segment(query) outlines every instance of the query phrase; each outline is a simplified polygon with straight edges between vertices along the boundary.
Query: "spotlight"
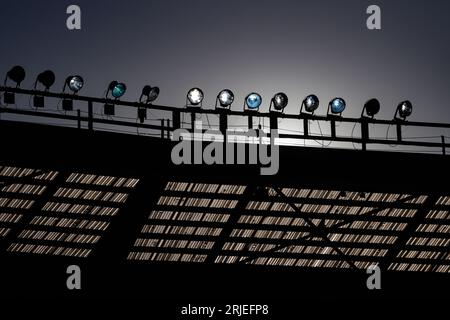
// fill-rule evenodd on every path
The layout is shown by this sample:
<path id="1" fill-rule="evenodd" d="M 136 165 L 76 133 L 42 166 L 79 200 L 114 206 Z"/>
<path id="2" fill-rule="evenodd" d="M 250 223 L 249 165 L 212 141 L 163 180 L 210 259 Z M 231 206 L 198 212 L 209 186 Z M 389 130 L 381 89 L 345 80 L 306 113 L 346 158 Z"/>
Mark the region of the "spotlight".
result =
<path id="1" fill-rule="evenodd" d="M 230 108 L 234 100 L 234 95 L 232 91 L 228 89 L 221 90 L 217 97 L 216 102 L 216 109 L 217 107 L 217 102 L 219 102 L 221 108 Z"/>
<path id="2" fill-rule="evenodd" d="M 286 94 L 281 92 L 276 94 L 275 94 L 273 98 L 271 100 L 270 107 L 270 111 L 283 112 L 284 108 L 287 106 L 288 102 L 288 98 Z M 276 110 L 272 110 L 272 105 L 273 107 Z"/>
<path id="3" fill-rule="evenodd" d="M 6 87 L 6 82 L 8 78 L 14 82 L 16 83 L 16 87 L 19 87 L 21 83 L 25 78 L 25 71 L 23 67 L 19 66 L 14 66 L 13 68 L 8 71 L 5 80 L 5 85 Z"/>
<path id="4" fill-rule="evenodd" d="M 65 83 L 64 82 L 63 92 L 65 92 L 66 88 L 67 87 L 72 91 L 74 95 L 79 91 L 81 90 L 84 84 L 84 81 L 82 77 L 78 75 L 73 75 L 75 76 L 71 76 L 67 77 Z M 62 104 L 62 109 L 65 111 L 72 111 L 73 109 L 73 100 L 71 99 L 63 99 Z"/>
<path id="5" fill-rule="evenodd" d="M 330 110 L 332 114 L 337 115 L 341 115 L 341 113 L 345 110 L 346 106 L 346 103 L 344 99 L 340 98 L 334 98 L 334 99 L 330 101 L 328 108 L 328 113 L 329 115 Z"/>
<path id="6" fill-rule="evenodd" d="M 50 70 L 46 70 L 38 75 L 38 76 L 35 83 L 35 89 L 36 87 L 38 82 L 42 84 L 44 86 L 45 90 L 49 90 L 50 87 L 54 84 L 55 80 L 55 76 L 54 72 Z"/>
<path id="7" fill-rule="evenodd" d="M 141 98 L 145 97 L 147 98 L 145 102 L 146 103 L 150 103 L 157 99 L 158 96 L 160 91 L 158 87 L 152 87 L 148 85 L 146 85 L 142 90 L 142 91 L 139 102 L 143 102 Z"/>
<path id="8" fill-rule="evenodd" d="M 244 110 L 254 111 L 258 111 L 260 106 L 262 102 L 262 96 L 257 93 L 251 93 L 246 96 L 244 104 Z"/>
<path id="9" fill-rule="evenodd" d="M 302 102 L 300 113 L 302 114 L 303 112 L 303 108 L 304 108 L 306 112 L 313 114 L 315 110 L 319 107 L 319 100 L 317 96 L 313 94 L 312 95 L 308 95 Z"/>
<path id="10" fill-rule="evenodd" d="M 155 100 L 156 100 L 158 96 L 160 91 L 158 87 L 152 87 L 148 85 L 146 85 L 142 90 L 141 97 L 140 95 L 139 102 L 140 104 L 144 103 L 146 104 L 150 104 Z M 140 123 L 144 123 L 144 122 L 147 117 L 147 109 L 145 106 L 139 105 L 137 111 L 137 115 L 140 122 Z M 147 100 L 143 101 L 143 99 L 145 96 Z"/>
<path id="11" fill-rule="evenodd" d="M 371 99 L 365 103 L 361 114 L 361 117 L 364 117 L 364 110 L 367 115 L 368 116 L 372 118 L 379 112 L 380 108 L 380 104 L 378 100 L 376 99 Z"/>
<path id="12" fill-rule="evenodd" d="M 34 87 L 35 90 L 36 88 L 38 83 L 41 83 L 44 87 L 47 92 L 54 83 L 55 81 L 55 74 L 50 70 L 46 70 L 38 75 L 35 82 Z M 43 108 L 45 105 L 45 101 L 44 96 L 34 96 L 33 99 L 33 104 L 35 108 Z"/>
<path id="13" fill-rule="evenodd" d="M 413 107 L 411 102 L 407 100 L 402 102 L 398 105 L 394 118 L 396 119 L 400 119 L 397 116 L 397 115 L 404 120 L 412 114 L 412 111 Z"/>
<path id="14" fill-rule="evenodd" d="M 186 105 L 189 106 L 201 106 L 202 102 L 204 98 L 204 95 L 202 90 L 198 88 L 193 88 L 189 90 L 187 94 L 187 101 Z"/>
<path id="15" fill-rule="evenodd" d="M 24 80 L 25 76 L 25 71 L 23 67 L 19 66 L 14 66 L 12 69 L 7 72 L 4 82 L 4 86 L 6 87 L 8 78 L 14 82 L 16 83 L 16 87 L 19 87 L 22 81 Z M 7 104 L 14 104 L 15 102 L 15 95 L 14 93 L 5 91 L 4 96 L 4 103 Z"/>
<path id="16" fill-rule="evenodd" d="M 125 94 L 126 90 L 127 89 L 125 84 L 123 83 L 119 83 L 116 81 L 112 81 L 109 85 L 107 94 L 107 96 L 110 91 L 113 97 L 117 99 L 121 97 Z"/>
<path id="17" fill-rule="evenodd" d="M 126 86 L 124 83 L 120 83 L 116 81 L 112 81 L 109 85 L 105 96 L 107 99 L 110 91 L 111 95 L 116 99 L 118 99 L 124 95 L 126 91 Z M 115 114 L 115 105 L 111 103 L 106 103 L 104 106 L 104 114 L 107 115 L 111 115 L 111 116 Z"/>
<path id="18" fill-rule="evenodd" d="M 65 91 L 66 86 L 67 87 L 74 93 L 76 93 L 82 89 L 84 85 L 84 81 L 82 77 L 78 75 L 74 75 L 76 76 L 71 76 L 67 77 L 65 83 L 63 91 Z"/>

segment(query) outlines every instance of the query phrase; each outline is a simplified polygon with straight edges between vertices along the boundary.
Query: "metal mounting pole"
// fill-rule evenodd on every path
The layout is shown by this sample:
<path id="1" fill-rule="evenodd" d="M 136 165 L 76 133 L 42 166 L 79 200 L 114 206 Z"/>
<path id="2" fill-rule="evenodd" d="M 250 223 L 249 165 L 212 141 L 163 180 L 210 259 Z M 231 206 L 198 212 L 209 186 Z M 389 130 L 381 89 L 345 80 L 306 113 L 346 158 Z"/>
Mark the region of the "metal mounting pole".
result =
<path id="1" fill-rule="evenodd" d="M 446 150 L 445 137 L 443 134 L 441 137 L 442 147 L 442 151 L 443 155 L 446 155 Z"/>
<path id="2" fill-rule="evenodd" d="M 88 128 L 89 130 L 93 130 L 93 103 L 92 101 L 88 101 Z"/>
<path id="3" fill-rule="evenodd" d="M 361 130 L 362 146 L 362 150 L 365 151 L 367 150 L 367 142 L 369 138 L 369 126 L 367 120 L 363 119 L 362 118 L 361 125 Z"/>

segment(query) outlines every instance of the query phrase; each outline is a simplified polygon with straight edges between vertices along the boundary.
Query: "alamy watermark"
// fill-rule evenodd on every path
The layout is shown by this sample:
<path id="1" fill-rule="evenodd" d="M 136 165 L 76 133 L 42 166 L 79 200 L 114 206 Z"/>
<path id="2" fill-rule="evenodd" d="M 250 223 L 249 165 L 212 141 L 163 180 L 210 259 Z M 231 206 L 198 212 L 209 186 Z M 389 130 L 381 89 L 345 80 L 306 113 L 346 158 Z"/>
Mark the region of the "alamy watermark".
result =
<path id="1" fill-rule="evenodd" d="M 69 15 L 66 20 L 66 26 L 68 30 L 81 30 L 81 10 L 80 6 L 72 4 L 67 7 L 66 12 Z M 377 5 L 371 5 L 367 7 L 366 12 L 369 16 L 366 20 L 366 25 L 369 30 L 381 30 L 381 8 Z"/>
<path id="2" fill-rule="evenodd" d="M 66 285 L 69 290 L 80 290 L 81 288 L 81 270 L 79 266 L 77 265 L 71 265 L 67 267 L 66 272 L 69 276 L 68 276 L 66 281 Z"/>
<path id="3" fill-rule="evenodd" d="M 66 20 L 66 27 L 70 30 L 80 30 L 81 28 L 81 10 L 79 6 L 77 5 L 71 5 L 67 7 L 66 12 L 69 15 Z"/>
<path id="4" fill-rule="evenodd" d="M 372 265 L 367 268 L 366 273 L 371 275 L 367 278 L 366 285 L 369 290 L 380 290 L 381 288 L 381 270 L 378 265 Z"/>
<path id="5" fill-rule="evenodd" d="M 203 130 L 202 121 L 196 121 L 193 133 L 186 129 L 178 129 L 173 132 L 172 141 L 179 141 L 173 148 L 171 154 L 172 162 L 176 165 L 184 164 L 229 165 L 241 164 L 260 165 L 260 175 L 274 175 L 278 172 L 279 166 L 279 146 L 274 143 L 278 136 L 277 130 L 270 130 L 270 137 L 267 136 L 263 130 L 250 129 L 246 131 L 227 130 L 225 134 L 217 130 Z"/>

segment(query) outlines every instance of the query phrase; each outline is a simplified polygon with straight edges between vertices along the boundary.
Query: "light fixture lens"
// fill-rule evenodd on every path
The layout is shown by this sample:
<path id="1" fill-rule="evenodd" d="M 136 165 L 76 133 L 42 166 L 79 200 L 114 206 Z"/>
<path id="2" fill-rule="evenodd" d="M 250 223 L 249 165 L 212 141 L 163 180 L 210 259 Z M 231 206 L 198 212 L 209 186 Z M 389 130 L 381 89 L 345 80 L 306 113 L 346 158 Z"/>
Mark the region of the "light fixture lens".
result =
<path id="1" fill-rule="evenodd" d="M 37 80 L 47 89 L 48 89 L 54 84 L 55 80 L 55 75 L 51 70 L 47 70 L 39 74 Z"/>
<path id="2" fill-rule="evenodd" d="M 18 85 L 25 79 L 25 71 L 23 67 L 19 66 L 14 66 L 9 72 L 8 70 L 7 77 L 9 78 L 13 81 Z"/>
<path id="3" fill-rule="evenodd" d="M 378 100 L 376 99 L 371 99 L 365 103 L 364 107 L 368 116 L 372 117 L 376 115 L 380 110 L 380 104 Z"/>
<path id="4" fill-rule="evenodd" d="M 407 100 L 400 103 L 398 107 L 398 112 L 400 116 L 400 117 L 405 118 L 411 115 L 412 113 L 412 104 L 411 102 Z"/>
<path id="5" fill-rule="evenodd" d="M 219 93 L 218 98 L 219 102 L 222 107 L 227 107 L 231 105 L 233 103 L 234 99 L 234 95 L 232 91 L 228 89 L 224 89 Z"/>
<path id="6" fill-rule="evenodd" d="M 339 114 L 343 112 L 345 110 L 346 106 L 346 102 L 341 98 L 336 98 L 332 100 L 330 104 L 331 104 L 331 112 L 334 114 Z"/>
<path id="7" fill-rule="evenodd" d="M 78 76 L 73 76 L 69 77 L 68 82 L 68 86 L 70 90 L 76 93 L 82 89 L 84 84 L 84 81 L 82 77 L 77 75 Z"/>
<path id="8" fill-rule="evenodd" d="M 148 97 L 152 89 L 153 88 L 149 85 L 145 85 L 142 90 L 142 96 L 146 96 Z"/>
<path id="9" fill-rule="evenodd" d="M 257 93 L 250 93 L 246 98 L 245 102 L 248 108 L 252 110 L 255 110 L 259 108 L 262 102 L 262 97 Z"/>
<path id="10" fill-rule="evenodd" d="M 277 93 L 272 99 L 273 103 L 275 109 L 279 111 L 283 110 L 287 105 L 288 103 L 288 99 L 287 94 L 279 92 L 281 93 Z"/>
<path id="11" fill-rule="evenodd" d="M 315 95 L 308 95 L 304 100 L 304 106 L 306 111 L 308 112 L 312 112 L 316 110 L 319 106 L 319 100 L 317 96 Z"/>
<path id="12" fill-rule="evenodd" d="M 126 90 L 126 85 L 123 83 L 117 83 L 113 88 L 111 91 L 112 96 L 115 98 L 119 98 L 123 96 L 125 94 Z"/>
<path id="13" fill-rule="evenodd" d="M 151 102 L 155 101 L 158 98 L 160 91 L 159 87 L 152 87 L 148 95 L 148 101 Z"/>
<path id="14" fill-rule="evenodd" d="M 191 105 L 199 105 L 202 101 L 204 97 L 202 90 L 198 88 L 193 88 L 188 91 L 187 97 Z"/>

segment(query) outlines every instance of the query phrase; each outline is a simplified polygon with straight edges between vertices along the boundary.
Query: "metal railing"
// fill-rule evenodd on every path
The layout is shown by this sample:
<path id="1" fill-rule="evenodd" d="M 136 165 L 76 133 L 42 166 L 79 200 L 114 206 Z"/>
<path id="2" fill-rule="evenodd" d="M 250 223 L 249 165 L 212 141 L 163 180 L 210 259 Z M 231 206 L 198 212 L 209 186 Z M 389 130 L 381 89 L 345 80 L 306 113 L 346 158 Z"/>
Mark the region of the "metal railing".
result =
<path id="1" fill-rule="evenodd" d="M 28 96 L 37 96 L 86 102 L 87 106 L 87 116 L 82 116 L 79 109 L 63 114 L 50 112 L 45 109 L 28 110 L 16 108 L 12 108 L 8 106 L 0 107 L 0 114 L 13 114 L 26 116 L 75 121 L 78 128 L 82 129 L 82 123 L 87 123 L 87 130 L 94 130 L 94 123 L 109 125 L 156 130 L 160 132 L 160 138 L 170 139 L 170 133 L 182 127 L 182 115 L 190 115 L 191 125 L 190 130 L 194 130 L 194 121 L 197 115 L 217 115 L 219 119 L 219 130 L 224 134 L 228 129 L 228 120 L 230 116 L 235 116 L 247 118 L 247 129 L 253 129 L 253 119 L 269 118 L 270 130 L 279 130 L 279 120 L 286 119 L 297 120 L 302 123 L 303 133 L 295 134 L 279 133 L 278 137 L 282 139 L 293 139 L 317 141 L 332 141 L 352 143 L 361 145 L 361 150 L 366 150 L 368 145 L 384 145 L 411 146 L 429 148 L 440 148 L 442 154 L 446 156 L 446 149 L 450 147 L 450 143 L 446 141 L 445 136 L 441 136 L 441 142 L 432 142 L 420 140 L 407 140 L 403 138 L 403 128 L 408 127 L 437 128 L 450 129 L 450 123 L 416 122 L 397 119 L 383 120 L 363 117 L 359 118 L 349 118 L 331 115 L 291 114 L 276 112 L 239 111 L 224 109 L 206 109 L 194 107 L 188 107 L 184 108 L 109 99 L 45 91 L 31 90 L 0 86 L 0 92 Z M 163 111 L 170 114 L 167 118 L 161 119 L 159 124 L 141 123 L 96 117 L 94 113 L 94 104 L 99 108 L 98 104 L 111 104 L 124 107 L 157 111 Z M 387 125 L 396 127 L 396 135 L 395 139 L 372 138 L 370 133 L 369 125 Z M 353 124 L 359 127 L 361 135 L 357 137 L 351 136 L 340 136 L 336 134 L 336 122 Z M 322 121 L 328 124 L 330 134 L 314 134 L 310 132 L 310 121 Z"/>

